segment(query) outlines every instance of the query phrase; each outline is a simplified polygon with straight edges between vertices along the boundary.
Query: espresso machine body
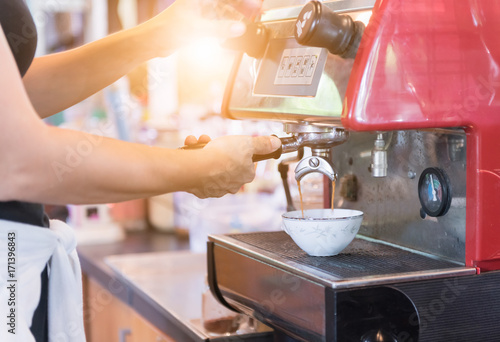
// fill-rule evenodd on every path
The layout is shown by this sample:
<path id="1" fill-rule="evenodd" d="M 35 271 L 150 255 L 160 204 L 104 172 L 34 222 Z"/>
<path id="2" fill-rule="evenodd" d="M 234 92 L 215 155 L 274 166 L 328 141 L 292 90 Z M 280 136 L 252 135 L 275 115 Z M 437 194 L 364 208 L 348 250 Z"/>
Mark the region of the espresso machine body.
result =
<path id="1" fill-rule="evenodd" d="M 283 122 L 285 131 L 330 162 L 335 171 L 336 186 L 333 194 L 335 208 L 348 208 L 364 211 L 364 219 L 357 238 L 339 255 L 331 257 L 311 257 L 302 252 L 284 232 L 237 234 L 209 237 L 208 250 L 209 277 L 212 290 L 225 305 L 253 316 L 293 339 L 307 341 L 496 341 L 500 328 L 496 323 L 500 301 L 495 294 L 500 275 L 500 222 L 498 218 L 500 179 L 500 143 L 495 135 L 500 124 L 500 101 L 495 97 L 499 86 L 500 45 L 496 41 L 500 31 L 500 5 L 493 1 L 416 0 L 350 1 L 328 1 L 310 6 L 306 1 L 284 2 L 267 0 L 256 31 L 260 36 L 253 40 L 260 47 L 240 56 L 236 61 L 226 92 L 223 109 L 226 116 L 243 120 L 271 120 Z M 341 57 L 323 35 L 318 46 L 300 44 L 297 31 L 311 29 L 305 21 L 313 13 L 325 16 L 327 10 L 334 12 L 360 36 L 355 57 L 348 51 Z M 340 138 L 329 146 L 319 134 L 334 131 Z M 367 24 L 363 31 L 360 22 Z"/>

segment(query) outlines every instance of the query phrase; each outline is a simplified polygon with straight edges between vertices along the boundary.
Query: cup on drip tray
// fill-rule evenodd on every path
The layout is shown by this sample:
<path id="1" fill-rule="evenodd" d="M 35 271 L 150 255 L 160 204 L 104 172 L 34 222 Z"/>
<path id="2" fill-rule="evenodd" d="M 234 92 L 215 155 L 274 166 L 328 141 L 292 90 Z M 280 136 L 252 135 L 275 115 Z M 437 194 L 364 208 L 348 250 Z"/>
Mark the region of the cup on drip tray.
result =
<path id="1" fill-rule="evenodd" d="M 338 254 L 350 244 L 358 232 L 363 219 L 363 212 L 357 210 L 343 209 L 310 209 L 303 212 L 300 210 L 288 212 L 282 215 L 282 227 L 285 231 L 301 249 L 311 256 L 332 256 Z"/>

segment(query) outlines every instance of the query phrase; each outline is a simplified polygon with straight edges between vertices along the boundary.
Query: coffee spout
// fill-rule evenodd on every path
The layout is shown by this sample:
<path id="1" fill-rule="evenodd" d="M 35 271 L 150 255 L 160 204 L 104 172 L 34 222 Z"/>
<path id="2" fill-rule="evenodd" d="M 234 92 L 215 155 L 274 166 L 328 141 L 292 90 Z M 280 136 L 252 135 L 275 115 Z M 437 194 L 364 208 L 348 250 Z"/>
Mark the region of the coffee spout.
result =
<path id="1" fill-rule="evenodd" d="M 318 156 L 311 156 L 303 159 L 299 162 L 295 170 L 295 178 L 299 183 L 302 178 L 308 174 L 313 173 L 320 173 L 328 177 L 332 182 L 336 181 L 337 177 L 337 173 L 332 166 L 327 160 L 322 157 Z"/>

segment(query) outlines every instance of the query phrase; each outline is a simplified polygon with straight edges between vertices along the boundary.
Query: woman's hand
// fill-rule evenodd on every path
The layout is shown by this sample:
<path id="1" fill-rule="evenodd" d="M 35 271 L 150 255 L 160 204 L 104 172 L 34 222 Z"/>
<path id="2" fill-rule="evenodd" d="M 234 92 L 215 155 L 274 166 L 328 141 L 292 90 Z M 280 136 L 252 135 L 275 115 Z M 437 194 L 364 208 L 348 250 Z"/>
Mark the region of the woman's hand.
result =
<path id="1" fill-rule="evenodd" d="M 200 198 L 215 197 L 220 197 L 228 193 L 234 194 L 239 191 L 244 184 L 252 181 L 255 176 L 255 168 L 252 158 L 254 154 L 266 154 L 274 152 L 281 146 L 281 142 L 279 138 L 272 136 L 248 137 L 250 136 L 225 136 L 211 141 L 201 150 L 197 150 L 201 159 L 199 163 L 200 167 L 197 178 L 193 180 L 193 187 L 187 191 Z M 197 140 L 193 136 L 186 138 L 186 144 L 205 142 L 208 137 L 204 135 Z"/>
<path id="2" fill-rule="evenodd" d="M 176 49 L 191 42 L 195 39 L 202 37 L 216 37 L 224 39 L 240 36 L 245 32 L 246 26 L 243 21 L 255 17 L 260 11 L 262 0 L 176 0 L 173 4 L 157 16 L 145 23 L 141 25 L 142 29 L 146 29 L 145 34 L 148 40 L 157 50 L 157 56 L 166 56 L 172 53 Z"/>

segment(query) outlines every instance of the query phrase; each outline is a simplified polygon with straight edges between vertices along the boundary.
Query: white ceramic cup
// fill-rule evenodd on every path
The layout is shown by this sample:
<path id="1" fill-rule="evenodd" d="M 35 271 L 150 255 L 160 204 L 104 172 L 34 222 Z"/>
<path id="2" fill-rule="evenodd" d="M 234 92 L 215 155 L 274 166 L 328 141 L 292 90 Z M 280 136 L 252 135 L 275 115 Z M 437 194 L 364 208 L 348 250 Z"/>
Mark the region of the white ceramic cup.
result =
<path id="1" fill-rule="evenodd" d="M 359 230 L 363 217 L 363 212 L 357 210 L 343 209 L 312 209 L 308 210 L 304 210 L 304 218 L 301 210 L 284 213 L 283 216 L 282 227 L 285 231 L 294 241 L 297 245 L 309 255 L 314 256 L 330 256 L 338 254 L 350 244 Z"/>

